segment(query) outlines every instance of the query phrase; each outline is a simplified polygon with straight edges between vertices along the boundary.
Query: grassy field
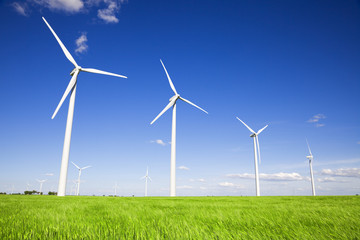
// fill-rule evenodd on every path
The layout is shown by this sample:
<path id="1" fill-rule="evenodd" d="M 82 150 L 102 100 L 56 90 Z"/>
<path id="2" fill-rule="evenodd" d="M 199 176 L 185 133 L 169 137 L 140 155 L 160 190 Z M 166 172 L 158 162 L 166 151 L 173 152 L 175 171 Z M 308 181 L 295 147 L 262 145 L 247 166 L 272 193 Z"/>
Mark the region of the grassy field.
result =
<path id="1" fill-rule="evenodd" d="M 131 197 L 85 197 L 27 196 L 10 196 L 2 195 L 0 199 L 0 239 L 360 239 L 360 196 L 310 197 L 178 197 L 174 198 L 162 197 L 139 198 Z"/>

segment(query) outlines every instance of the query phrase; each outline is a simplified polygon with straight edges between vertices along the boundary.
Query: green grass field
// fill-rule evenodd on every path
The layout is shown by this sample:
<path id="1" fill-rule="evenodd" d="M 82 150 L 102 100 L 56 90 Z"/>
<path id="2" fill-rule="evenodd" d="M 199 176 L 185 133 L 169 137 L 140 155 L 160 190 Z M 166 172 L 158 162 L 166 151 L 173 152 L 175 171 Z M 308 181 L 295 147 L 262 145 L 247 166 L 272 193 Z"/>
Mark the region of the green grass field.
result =
<path id="1" fill-rule="evenodd" d="M 179 197 L 174 198 L 162 197 L 139 198 L 131 197 L 85 197 L 27 196 L 12 196 L 2 195 L 0 199 L 0 239 L 360 239 L 360 197 L 354 196 L 310 197 Z"/>

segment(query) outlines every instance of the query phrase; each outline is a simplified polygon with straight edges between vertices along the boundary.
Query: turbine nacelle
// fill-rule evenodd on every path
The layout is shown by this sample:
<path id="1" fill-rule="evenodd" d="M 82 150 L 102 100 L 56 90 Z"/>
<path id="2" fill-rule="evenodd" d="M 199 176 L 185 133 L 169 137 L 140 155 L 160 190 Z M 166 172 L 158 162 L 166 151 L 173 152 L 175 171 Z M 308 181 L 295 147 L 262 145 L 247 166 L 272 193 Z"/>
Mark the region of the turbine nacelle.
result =
<path id="1" fill-rule="evenodd" d="M 173 101 L 174 99 L 178 100 L 177 99 L 181 97 L 179 96 L 181 95 L 177 94 L 175 95 L 169 99 L 169 102 Z"/>
<path id="2" fill-rule="evenodd" d="M 256 137 L 256 134 L 254 133 L 249 136 L 251 137 Z"/>
<path id="3" fill-rule="evenodd" d="M 79 66 L 75 67 L 70 73 L 70 76 L 73 76 L 75 74 L 76 70 L 77 70 L 81 71 L 81 67 Z"/>

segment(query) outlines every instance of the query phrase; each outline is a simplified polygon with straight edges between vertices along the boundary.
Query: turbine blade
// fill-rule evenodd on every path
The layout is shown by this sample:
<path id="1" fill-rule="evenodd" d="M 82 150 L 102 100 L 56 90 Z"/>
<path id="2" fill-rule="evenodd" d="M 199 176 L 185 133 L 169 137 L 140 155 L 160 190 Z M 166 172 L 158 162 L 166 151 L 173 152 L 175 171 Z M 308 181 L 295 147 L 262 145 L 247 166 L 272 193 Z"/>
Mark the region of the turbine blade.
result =
<path id="1" fill-rule="evenodd" d="M 208 112 L 196 105 L 188 100 L 181 97 L 179 97 L 180 99 L 190 104 L 191 105 L 193 105 L 195 107 L 208 114 Z"/>
<path id="2" fill-rule="evenodd" d="M 71 79 L 61 99 L 58 105 L 51 118 L 54 119 L 54 118 L 62 105 L 64 101 L 69 93 L 73 88 L 75 85 L 77 80 L 77 76 L 79 72 L 80 71 L 76 70 Z"/>
<path id="3" fill-rule="evenodd" d="M 53 34 L 63 51 L 68 60 L 76 67 L 78 67 L 77 63 L 76 62 L 72 56 L 61 41 L 55 32 L 48 23 L 43 16 L 42 18 L 46 24 Z"/>
<path id="4" fill-rule="evenodd" d="M 237 117 L 236 118 L 244 124 L 242 125 L 245 125 L 252 133 L 256 134 L 255 131 L 254 131 L 240 119 Z"/>
<path id="5" fill-rule="evenodd" d="M 258 153 L 259 164 L 261 164 L 260 148 L 259 143 L 258 136 L 256 136 L 257 145 L 257 149 Z"/>
<path id="6" fill-rule="evenodd" d="M 81 71 L 92 73 L 94 73 L 113 76 L 117 77 L 126 78 L 128 77 L 121 75 L 108 72 L 96 69 L 90 68 L 81 68 Z"/>
<path id="7" fill-rule="evenodd" d="M 75 163 L 71 161 L 71 162 L 74 166 L 80 170 L 81 168 L 75 164 Z"/>
<path id="8" fill-rule="evenodd" d="M 258 135 L 269 126 L 267 124 L 266 126 L 259 130 L 256 134 L 257 135 Z"/>
<path id="9" fill-rule="evenodd" d="M 177 94 L 177 92 L 173 84 L 167 71 L 161 59 L 160 60 L 160 61 L 166 73 L 167 77 L 169 81 L 169 83 L 171 87 L 175 94 Z"/>
<path id="10" fill-rule="evenodd" d="M 175 98 L 159 113 L 158 116 L 149 124 L 152 124 L 165 112 L 172 106 L 174 105 L 177 99 Z"/>
<path id="11" fill-rule="evenodd" d="M 307 144 L 310 155 L 312 156 L 311 150 L 307 139 L 306 140 Z"/>
<path id="12" fill-rule="evenodd" d="M 83 167 L 82 170 L 92 167 L 90 166 L 85 166 L 87 167 Z"/>
<path id="13" fill-rule="evenodd" d="M 149 180 L 152 181 L 152 180 L 148 175 Z"/>
<path id="14" fill-rule="evenodd" d="M 139 179 L 141 180 L 145 178 L 147 177 L 145 176 L 144 176 Z"/>

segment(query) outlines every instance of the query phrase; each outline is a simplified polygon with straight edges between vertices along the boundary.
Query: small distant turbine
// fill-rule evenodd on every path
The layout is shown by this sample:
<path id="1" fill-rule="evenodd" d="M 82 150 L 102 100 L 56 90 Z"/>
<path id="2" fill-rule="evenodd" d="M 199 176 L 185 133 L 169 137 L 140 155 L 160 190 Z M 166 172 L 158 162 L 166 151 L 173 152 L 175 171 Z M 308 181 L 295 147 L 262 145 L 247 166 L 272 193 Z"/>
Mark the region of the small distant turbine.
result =
<path id="1" fill-rule="evenodd" d="M 255 170 L 255 174 L 256 192 L 256 196 L 260 196 L 259 178 L 258 169 L 257 156 L 259 160 L 259 163 L 261 163 L 260 152 L 260 148 L 259 143 L 258 136 L 264 129 L 268 127 L 268 125 L 267 125 L 261 129 L 257 132 L 256 132 L 253 130 L 240 119 L 237 116 L 236 118 L 242 123 L 253 133 L 249 136 L 253 138 L 254 144 L 254 154 Z"/>
<path id="2" fill-rule="evenodd" d="M 40 186 L 39 191 L 40 195 L 42 193 L 42 189 L 43 183 L 47 181 L 46 179 L 44 180 L 38 180 L 37 178 L 37 182 L 39 182 Z"/>
<path id="3" fill-rule="evenodd" d="M 306 140 L 309 152 L 310 155 L 305 157 L 309 160 L 310 173 L 311 181 L 312 190 L 312 194 L 313 196 L 317 195 L 315 193 L 315 187 L 314 183 L 313 170 L 312 168 L 313 156 L 311 152 L 311 150 L 308 142 L 306 138 Z"/>
<path id="4" fill-rule="evenodd" d="M 147 192 L 148 178 L 151 182 L 152 180 L 149 175 L 148 173 L 148 169 L 147 167 L 146 174 L 146 175 L 139 179 L 142 179 L 140 180 L 145 179 L 145 197 L 147 197 Z"/>
<path id="5" fill-rule="evenodd" d="M 79 171 L 78 178 L 77 182 L 78 182 L 77 188 L 77 192 L 76 195 L 79 196 L 80 184 L 80 179 L 82 171 L 83 170 L 88 168 L 92 166 L 88 166 L 81 168 L 78 166 L 73 162 L 72 163 Z"/>
<path id="6" fill-rule="evenodd" d="M 117 195 L 118 183 L 116 182 L 114 186 L 114 196 L 116 196 Z"/>
<path id="7" fill-rule="evenodd" d="M 28 181 L 26 185 L 26 190 L 29 191 L 29 187 L 32 186 Z"/>
<path id="8" fill-rule="evenodd" d="M 69 157 L 71 136 L 73 119 L 75 99 L 75 95 L 77 86 L 77 76 L 81 71 L 85 72 L 101 74 L 115 76 L 115 77 L 128 78 L 124 76 L 91 68 L 83 68 L 79 66 L 66 48 L 57 35 L 45 19 L 44 17 L 42 18 L 56 39 L 65 55 L 68 60 L 74 65 L 74 69 L 69 73 L 72 77 L 56 109 L 51 118 L 53 119 L 62 105 L 67 96 L 70 94 L 70 98 L 68 112 L 65 134 L 61 166 L 60 173 L 58 191 L 58 196 L 65 196 L 66 188 L 67 176 Z"/>
<path id="9" fill-rule="evenodd" d="M 169 99 L 170 102 L 158 115 L 150 124 L 152 124 L 164 113 L 171 107 L 173 107 L 172 122 L 172 129 L 171 148 L 170 179 L 170 196 L 176 196 L 176 176 L 175 178 L 176 170 L 176 101 L 179 99 L 195 107 L 208 114 L 208 112 L 191 102 L 181 97 L 180 96 L 177 92 L 164 65 L 162 61 L 160 60 L 161 63 L 164 69 L 168 79 L 171 88 L 175 94 L 174 96 Z"/>

